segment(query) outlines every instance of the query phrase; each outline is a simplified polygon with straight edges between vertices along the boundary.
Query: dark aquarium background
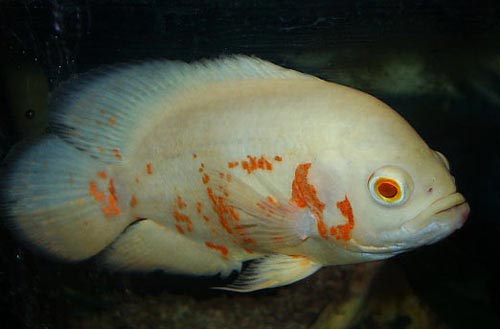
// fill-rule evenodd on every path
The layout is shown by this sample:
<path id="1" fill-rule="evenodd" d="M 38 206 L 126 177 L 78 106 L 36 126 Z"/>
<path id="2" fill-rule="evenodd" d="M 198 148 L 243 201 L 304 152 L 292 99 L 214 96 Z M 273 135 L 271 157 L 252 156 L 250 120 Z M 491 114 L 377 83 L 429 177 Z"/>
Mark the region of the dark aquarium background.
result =
<path id="1" fill-rule="evenodd" d="M 459 189 L 469 201 L 472 211 L 464 227 L 445 240 L 381 263 L 326 268 L 309 278 L 291 286 L 248 294 L 239 294 L 210 290 L 210 285 L 221 282 L 218 278 L 185 278 L 156 273 L 140 275 L 112 274 L 98 268 L 90 261 L 78 264 L 59 264 L 43 258 L 22 246 L 3 226 L 0 230 L 0 321 L 8 328 L 54 329 L 59 328 L 291 328 L 500 328 L 500 216 L 497 209 L 500 203 L 500 6 L 497 1 L 310 1 L 234 0 L 194 1 L 190 0 L 64 1 L 4 1 L 0 1 L 0 154 L 3 158 L 14 144 L 47 132 L 48 96 L 60 83 L 83 72 L 109 64 L 164 58 L 191 61 L 231 54 L 254 55 L 278 64 L 363 90 L 385 101 L 405 117 L 432 147 L 448 156 Z"/>

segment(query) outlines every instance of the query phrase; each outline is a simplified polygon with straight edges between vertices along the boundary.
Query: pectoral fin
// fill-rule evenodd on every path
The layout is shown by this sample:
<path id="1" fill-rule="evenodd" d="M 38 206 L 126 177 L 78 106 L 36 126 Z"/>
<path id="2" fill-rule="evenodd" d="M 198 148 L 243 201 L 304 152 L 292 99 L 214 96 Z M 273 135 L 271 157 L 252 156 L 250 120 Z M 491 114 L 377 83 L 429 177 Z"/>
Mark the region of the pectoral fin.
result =
<path id="1" fill-rule="evenodd" d="M 232 283 L 224 287 L 216 287 L 218 289 L 241 292 L 249 292 L 263 289 L 276 287 L 290 284 L 300 280 L 314 273 L 321 268 L 320 264 L 314 262 L 308 258 L 303 256 L 295 256 L 275 254 L 258 259 L 251 263 L 249 267 L 244 270 Z"/>

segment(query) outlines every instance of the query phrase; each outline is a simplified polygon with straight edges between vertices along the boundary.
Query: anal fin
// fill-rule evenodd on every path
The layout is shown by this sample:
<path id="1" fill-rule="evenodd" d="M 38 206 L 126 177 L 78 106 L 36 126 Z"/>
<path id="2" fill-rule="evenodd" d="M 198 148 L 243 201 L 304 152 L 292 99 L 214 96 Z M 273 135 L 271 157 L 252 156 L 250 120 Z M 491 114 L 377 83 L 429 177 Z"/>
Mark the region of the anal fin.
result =
<path id="1" fill-rule="evenodd" d="M 279 254 L 273 254 L 253 261 L 232 283 L 224 287 L 217 287 L 217 289 L 240 292 L 248 292 L 287 285 L 300 280 L 314 273 L 322 267 L 320 264 L 314 262 L 308 258 L 303 256 L 294 256 Z"/>

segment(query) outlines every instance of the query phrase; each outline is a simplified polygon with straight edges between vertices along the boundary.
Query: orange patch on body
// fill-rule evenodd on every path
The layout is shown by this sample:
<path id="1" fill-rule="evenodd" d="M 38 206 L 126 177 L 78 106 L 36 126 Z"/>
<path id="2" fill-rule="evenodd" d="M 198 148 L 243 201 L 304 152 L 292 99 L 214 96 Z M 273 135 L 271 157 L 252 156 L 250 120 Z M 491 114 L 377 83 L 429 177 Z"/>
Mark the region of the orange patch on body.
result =
<path id="1" fill-rule="evenodd" d="M 345 196 L 345 200 L 337 202 L 337 207 L 341 212 L 343 216 L 347 219 L 347 222 L 348 223 L 330 227 L 330 234 L 339 240 L 343 240 L 347 241 L 351 239 L 351 232 L 354 227 L 355 223 L 352 207 L 349 201 L 347 196 Z"/>
<path id="2" fill-rule="evenodd" d="M 211 187 L 208 187 L 207 190 L 208 197 L 212 204 L 213 211 L 217 214 L 219 221 L 221 225 L 226 231 L 228 233 L 232 234 L 233 232 L 232 228 L 228 220 L 239 220 L 239 215 L 236 211 L 232 206 L 226 204 L 226 199 L 222 196 L 216 195 L 214 191 Z"/>
<path id="3" fill-rule="evenodd" d="M 152 163 L 147 163 L 146 166 L 146 171 L 148 175 L 152 175 L 153 174 L 153 170 Z"/>
<path id="4" fill-rule="evenodd" d="M 112 215 L 116 216 L 120 214 L 121 212 L 118 205 L 118 199 L 116 195 L 116 190 L 115 188 L 113 179 L 110 179 L 109 182 L 108 189 L 109 193 L 108 197 L 107 204 L 103 205 L 103 211 L 106 216 L 112 216 Z"/>
<path id="5" fill-rule="evenodd" d="M 187 207 L 187 203 L 186 202 L 182 200 L 181 196 L 178 195 L 176 199 L 178 208 L 181 209 L 185 208 Z"/>
<path id="6" fill-rule="evenodd" d="M 180 225 L 176 223 L 175 226 L 179 233 L 181 234 L 185 234 L 185 232 L 181 225 Z"/>
<path id="7" fill-rule="evenodd" d="M 278 199 L 277 201 L 274 197 L 271 196 L 268 196 L 266 199 L 267 201 L 276 206 L 280 206 L 279 205 Z"/>
<path id="8" fill-rule="evenodd" d="M 105 193 L 101 191 L 98 189 L 98 185 L 96 182 L 92 181 L 89 184 L 89 194 L 94 197 L 95 201 L 101 202 L 105 200 Z"/>
<path id="9" fill-rule="evenodd" d="M 311 165 L 309 162 L 304 164 L 299 164 L 296 169 L 294 179 L 292 183 L 292 196 L 291 201 L 301 208 L 308 207 L 317 220 L 317 225 L 318 231 L 321 237 L 328 240 L 328 229 L 323 217 L 323 212 L 326 206 L 319 198 L 316 187 L 308 182 L 308 175 Z"/>
<path id="10" fill-rule="evenodd" d="M 203 184 L 207 184 L 210 180 L 210 176 L 209 175 L 205 173 L 204 175 L 203 173 L 202 180 Z"/>
<path id="11" fill-rule="evenodd" d="M 228 168 L 232 169 L 233 168 L 237 167 L 239 164 L 239 162 L 238 161 L 234 161 L 232 162 L 228 162 Z"/>
<path id="12" fill-rule="evenodd" d="M 223 255 L 221 256 L 227 257 L 229 251 L 228 248 L 222 245 L 219 245 L 209 241 L 206 241 L 205 244 L 208 248 L 212 249 L 217 250 Z"/>
<path id="13" fill-rule="evenodd" d="M 136 206 L 138 202 L 136 196 L 134 195 L 132 195 L 131 198 L 129 205 L 132 207 L 135 207 Z"/>
<path id="14" fill-rule="evenodd" d="M 242 168 L 247 171 L 248 175 L 255 171 L 259 169 L 264 170 L 269 170 L 269 171 L 273 169 L 273 164 L 269 161 L 263 156 L 259 158 L 258 158 L 254 156 L 247 155 L 247 160 L 242 160 L 241 163 Z"/>
<path id="15" fill-rule="evenodd" d="M 191 232 L 193 231 L 193 224 L 189 216 L 186 215 L 181 213 L 177 210 L 173 210 L 173 215 L 176 221 L 179 223 L 183 222 L 186 226 L 188 231 Z"/>
<path id="16" fill-rule="evenodd" d="M 104 170 L 103 171 L 99 171 L 97 174 L 99 178 L 103 179 L 107 179 L 107 176 Z"/>

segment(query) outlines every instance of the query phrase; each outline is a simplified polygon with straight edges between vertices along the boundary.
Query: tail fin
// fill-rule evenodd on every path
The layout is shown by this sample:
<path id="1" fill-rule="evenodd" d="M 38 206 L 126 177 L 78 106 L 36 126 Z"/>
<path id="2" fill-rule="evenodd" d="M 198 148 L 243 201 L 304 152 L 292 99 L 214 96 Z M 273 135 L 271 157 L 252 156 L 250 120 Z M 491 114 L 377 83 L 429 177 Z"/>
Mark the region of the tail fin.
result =
<path id="1" fill-rule="evenodd" d="M 19 153 L 17 159 L 11 162 L 8 169 L 0 182 L 0 207 L 7 216 L 6 222 L 9 227 L 31 245 L 54 257 L 71 261 L 81 260 L 95 255 L 112 242 L 133 220 L 124 206 L 129 202 L 120 202 L 116 185 L 119 184 L 108 166 L 67 144 L 55 136 L 48 136 L 24 152 Z"/>

